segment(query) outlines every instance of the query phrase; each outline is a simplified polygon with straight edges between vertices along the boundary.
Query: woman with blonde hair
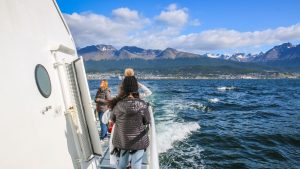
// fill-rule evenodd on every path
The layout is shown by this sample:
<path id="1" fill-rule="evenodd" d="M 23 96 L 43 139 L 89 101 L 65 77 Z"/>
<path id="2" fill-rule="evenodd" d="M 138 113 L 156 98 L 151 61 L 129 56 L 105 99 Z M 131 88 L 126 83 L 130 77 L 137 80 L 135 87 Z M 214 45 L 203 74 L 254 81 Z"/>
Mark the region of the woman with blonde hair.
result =
<path id="1" fill-rule="evenodd" d="M 106 124 L 103 123 L 102 120 L 101 120 L 104 113 L 108 108 L 107 106 L 109 101 L 111 100 L 110 90 L 108 87 L 108 81 L 105 79 L 103 79 L 100 84 L 100 86 L 98 89 L 97 93 L 95 97 L 96 106 L 96 110 L 97 110 L 100 123 L 100 129 L 101 127 L 100 136 L 100 140 L 103 140 L 107 135 L 107 128 Z"/>

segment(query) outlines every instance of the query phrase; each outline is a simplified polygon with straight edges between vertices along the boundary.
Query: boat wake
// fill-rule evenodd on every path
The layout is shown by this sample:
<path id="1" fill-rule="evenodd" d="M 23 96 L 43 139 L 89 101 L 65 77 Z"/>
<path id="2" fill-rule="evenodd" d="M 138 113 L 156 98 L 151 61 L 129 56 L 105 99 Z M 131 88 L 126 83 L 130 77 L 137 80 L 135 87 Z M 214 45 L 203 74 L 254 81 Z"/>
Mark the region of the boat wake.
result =
<path id="1" fill-rule="evenodd" d="M 165 152 L 170 149 L 173 148 L 173 144 L 178 141 L 181 141 L 187 138 L 192 132 L 197 130 L 200 129 L 200 125 L 196 122 L 191 121 L 191 122 L 186 121 L 178 120 L 179 112 L 184 110 L 188 110 L 201 111 L 207 107 L 203 105 L 204 104 L 193 102 L 188 102 L 190 103 L 182 102 L 184 101 L 179 99 L 176 99 L 172 100 L 168 100 L 162 101 L 163 103 L 162 107 L 159 108 L 158 112 L 155 112 L 161 114 L 156 116 L 156 121 L 158 122 L 156 125 L 158 149 L 158 153 L 162 153 Z"/>
<path id="2" fill-rule="evenodd" d="M 167 150 L 172 148 L 172 144 L 177 141 L 180 141 L 188 137 L 188 135 L 192 132 L 197 130 L 201 128 L 200 127 L 198 123 L 194 122 L 181 123 L 172 121 L 167 122 L 159 123 L 156 127 L 157 133 L 158 153 L 162 153 L 167 151 Z"/>

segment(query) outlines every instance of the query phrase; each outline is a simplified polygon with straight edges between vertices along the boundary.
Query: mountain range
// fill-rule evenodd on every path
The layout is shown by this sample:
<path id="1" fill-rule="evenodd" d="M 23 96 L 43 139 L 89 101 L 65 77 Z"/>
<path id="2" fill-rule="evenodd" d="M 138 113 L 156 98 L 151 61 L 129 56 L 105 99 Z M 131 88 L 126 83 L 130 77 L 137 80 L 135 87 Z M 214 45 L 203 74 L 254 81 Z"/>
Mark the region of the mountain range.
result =
<path id="1" fill-rule="evenodd" d="M 84 60 L 89 63 L 96 62 L 112 62 L 116 61 L 121 62 L 126 62 L 126 60 L 142 60 L 139 63 L 143 62 L 156 63 L 155 59 L 156 60 L 160 61 L 167 59 L 166 65 L 172 60 L 179 60 L 184 63 L 188 59 L 193 59 L 196 61 L 215 62 L 219 65 L 230 65 L 234 64 L 238 65 L 242 63 L 246 62 L 253 66 L 251 69 L 254 69 L 258 65 L 266 68 L 266 70 L 274 70 L 286 72 L 300 72 L 300 45 L 294 45 L 290 43 L 284 43 L 274 47 L 264 53 L 255 54 L 237 53 L 231 55 L 206 53 L 201 55 L 187 52 L 179 51 L 175 49 L 171 48 L 166 48 L 165 50 L 145 49 L 134 46 L 125 46 L 118 50 L 111 45 L 93 45 L 78 49 L 78 54 L 83 56 Z M 201 63 L 202 66 L 207 66 L 209 64 Z"/>
<path id="2" fill-rule="evenodd" d="M 88 61 L 89 60 L 97 61 L 102 60 L 107 60 L 128 59 L 143 59 L 147 60 L 154 59 L 165 59 L 169 58 L 173 59 L 178 58 L 184 58 L 201 57 L 201 55 L 185 52 L 175 50 L 177 49 L 169 48 L 164 49 L 166 50 L 145 49 L 134 46 L 125 46 L 118 50 L 114 47 L 111 45 L 106 45 L 100 44 L 102 45 L 93 45 L 78 49 L 78 51 L 77 51 L 79 55 L 83 56 L 84 60 Z"/>
<path id="3" fill-rule="evenodd" d="M 289 60 L 297 58 L 300 58 L 300 45 L 294 45 L 290 43 L 283 43 L 283 44 L 276 46 L 264 53 L 262 52 L 258 54 L 244 53 L 236 53 L 231 55 L 219 54 L 213 54 L 207 53 L 202 55 L 185 52 L 179 51 L 175 49 L 171 48 L 166 48 L 165 50 L 145 49 L 134 46 L 125 46 L 118 50 L 111 45 L 93 45 L 78 49 L 78 54 L 83 56 L 84 60 L 92 60 L 97 61 L 101 60 L 130 59 L 139 58 L 148 60 L 150 59 L 173 58 L 171 59 L 180 58 L 209 57 L 242 62 L 264 62 L 282 60 Z"/>
<path id="4" fill-rule="evenodd" d="M 227 59 L 235 61 L 244 62 L 271 62 L 276 61 L 291 60 L 295 59 L 300 58 L 300 44 L 296 46 L 290 43 L 283 43 L 283 44 L 276 46 L 275 46 L 266 52 L 265 53 L 261 52 L 259 54 L 255 54 L 247 53 L 249 54 L 241 53 L 236 53 L 232 55 L 219 55 L 205 54 L 209 57 L 219 58 L 223 59 Z"/>

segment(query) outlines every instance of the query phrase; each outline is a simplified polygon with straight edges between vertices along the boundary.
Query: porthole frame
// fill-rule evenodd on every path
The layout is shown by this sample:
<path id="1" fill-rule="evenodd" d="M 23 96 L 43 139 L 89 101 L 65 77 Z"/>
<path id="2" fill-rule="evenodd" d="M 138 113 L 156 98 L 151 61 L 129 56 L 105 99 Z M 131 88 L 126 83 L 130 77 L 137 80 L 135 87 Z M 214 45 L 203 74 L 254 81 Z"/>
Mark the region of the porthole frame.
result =
<path id="1" fill-rule="evenodd" d="M 41 95 L 46 98 L 49 98 L 52 92 L 52 86 L 50 77 L 48 72 L 46 68 L 41 64 L 37 64 L 35 68 L 34 75 L 35 73 L 35 81 L 38 89 Z M 47 77 L 49 81 L 50 86 L 50 90 L 49 94 L 45 93 L 42 88 L 38 82 L 37 72 L 39 68 L 39 67 L 43 68 L 45 71 L 47 75 Z"/>

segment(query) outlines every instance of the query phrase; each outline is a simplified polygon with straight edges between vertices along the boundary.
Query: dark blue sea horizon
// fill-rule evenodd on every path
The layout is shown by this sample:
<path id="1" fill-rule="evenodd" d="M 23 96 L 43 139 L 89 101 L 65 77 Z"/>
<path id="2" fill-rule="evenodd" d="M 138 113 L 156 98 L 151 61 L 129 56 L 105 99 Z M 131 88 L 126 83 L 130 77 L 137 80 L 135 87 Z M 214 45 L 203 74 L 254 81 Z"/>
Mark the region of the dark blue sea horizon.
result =
<path id="1" fill-rule="evenodd" d="M 155 119 L 157 131 L 159 155 L 161 168 L 298 168 L 300 165 L 300 79 L 276 79 L 274 80 L 142 80 L 141 82 L 151 89 L 154 94 L 146 99 L 153 105 L 155 113 Z M 90 80 L 89 85 L 92 97 L 95 95 L 99 82 L 98 80 Z M 120 81 L 116 80 L 108 80 L 113 94 L 116 95 Z"/>

